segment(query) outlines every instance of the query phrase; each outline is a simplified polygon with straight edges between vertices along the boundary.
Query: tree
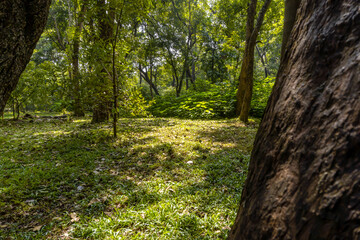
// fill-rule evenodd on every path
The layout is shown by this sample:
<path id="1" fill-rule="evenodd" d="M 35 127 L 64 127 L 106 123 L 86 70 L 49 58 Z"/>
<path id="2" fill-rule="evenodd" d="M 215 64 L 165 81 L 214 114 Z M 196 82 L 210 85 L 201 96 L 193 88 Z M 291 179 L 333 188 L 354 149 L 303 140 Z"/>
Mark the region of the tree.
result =
<path id="1" fill-rule="evenodd" d="M 51 0 L 6 0 L 1 2 L 0 9 L 0 71 L 0 115 L 2 115 L 7 101 L 18 82 L 20 76 L 29 61 L 38 40 L 46 24 L 50 4 Z"/>
<path id="2" fill-rule="evenodd" d="M 237 101 L 236 106 L 236 115 L 240 116 L 240 120 L 247 122 L 250 109 L 251 100 L 252 94 L 253 81 L 254 61 L 254 51 L 257 37 L 264 19 L 265 14 L 270 4 L 271 0 L 265 0 L 265 1 L 258 15 L 255 26 L 254 27 L 255 15 L 256 17 L 257 0 L 251 0 L 251 1 L 248 7 L 248 11 L 246 29 L 246 38 L 245 49 L 242 62 L 238 88 L 236 98 Z"/>
<path id="3" fill-rule="evenodd" d="M 81 100 L 80 81 L 79 60 L 80 42 L 80 38 L 84 23 L 84 15 L 86 11 L 86 2 L 81 3 L 80 1 L 81 5 L 80 10 L 76 11 L 78 13 L 76 17 L 75 29 L 73 39 L 72 63 L 72 79 L 73 87 L 74 109 L 74 115 L 80 117 L 85 115 L 84 110 L 81 103 L 82 99 Z M 76 7 L 77 3 L 76 5 L 75 3 L 75 9 Z"/>
<path id="4" fill-rule="evenodd" d="M 256 138 L 249 168 L 249 174 L 243 192 L 238 214 L 228 239 L 360 239 L 359 223 L 360 189 L 360 123 L 360 64 L 359 60 L 360 48 L 360 12 L 358 11 L 360 4 L 357 0 L 331 1 L 322 0 L 302 0 L 298 10 L 295 23 L 288 41 L 274 87 Z"/>
<path id="5" fill-rule="evenodd" d="M 110 64 L 111 66 L 111 51 L 110 47 L 114 32 L 113 32 L 115 16 L 114 7 L 114 1 L 108 2 L 102 0 L 97 2 L 98 19 L 98 26 L 99 36 L 97 40 L 99 45 L 98 46 L 102 51 L 101 58 L 98 59 L 98 80 L 97 91 L 95 97 L 96 101 L 93 108 L 93 112 L 92 123 L 98 123 L 103 122 L 109 120 L 110 113 L 111 109 L 111 97 L 110 93 L 111 85 L 111 80 L 107 76 L 107 69 L 111 69 Z"/>

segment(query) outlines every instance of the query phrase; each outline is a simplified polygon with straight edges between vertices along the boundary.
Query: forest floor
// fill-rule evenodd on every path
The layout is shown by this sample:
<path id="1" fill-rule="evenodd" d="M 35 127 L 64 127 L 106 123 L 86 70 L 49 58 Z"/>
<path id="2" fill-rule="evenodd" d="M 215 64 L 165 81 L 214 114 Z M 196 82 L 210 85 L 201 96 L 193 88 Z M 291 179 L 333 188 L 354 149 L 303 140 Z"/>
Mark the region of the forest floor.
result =
<path id="1" fill-rule="evenodd" d="M 236 120 L 183 120 L 167 118 L 119 119 L 118 137 L 115 141 L 111 136 L 111 124 L 90 124 L 90 120 L 86 118 L 69 120 L 16 121 L 8 120 L 0 121 L 0 239 L 225 239 L 234 220 L 247 172 L 249 157 L 257 127 L 256 122 L 246 126 Z"/>

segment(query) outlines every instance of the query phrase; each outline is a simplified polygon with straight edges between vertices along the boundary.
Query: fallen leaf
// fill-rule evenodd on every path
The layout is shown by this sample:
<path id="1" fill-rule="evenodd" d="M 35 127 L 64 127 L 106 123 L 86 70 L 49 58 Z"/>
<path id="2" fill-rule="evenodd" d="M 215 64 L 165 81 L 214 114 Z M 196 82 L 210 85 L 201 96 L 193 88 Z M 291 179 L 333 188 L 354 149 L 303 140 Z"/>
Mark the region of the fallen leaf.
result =
<path id="1" fill-rule="evenodd" d="M 40 225 L 35 227 L 31 230 L 35 231 L 39 231 L 42 227 L 42 225 Z"/>
<path id="2" fill-rule="evenodd" d="M 75 212 L 70 214 L 71 220 L 71 222 L 76 222 L 80 220 L 80 219 Z"/>
<path id="3" fill-rule="evenodd" d="M 89 206 L 95 203 L 100 202 L 100 200 L 96 198 L 94 198 L 88 203 L 88 207 Z"/>
<path id="4" fill-rule="evenodd" d="M 230 230 L 232 229 L 228 226 L 226 226 L 221 229 L 225 230 Z"/>
<path id="5" fill-rule="evenodd" d="M 4 225 L 0 225 L 0 228 L 7 228 L 9 226 L 5 224 Z"/>

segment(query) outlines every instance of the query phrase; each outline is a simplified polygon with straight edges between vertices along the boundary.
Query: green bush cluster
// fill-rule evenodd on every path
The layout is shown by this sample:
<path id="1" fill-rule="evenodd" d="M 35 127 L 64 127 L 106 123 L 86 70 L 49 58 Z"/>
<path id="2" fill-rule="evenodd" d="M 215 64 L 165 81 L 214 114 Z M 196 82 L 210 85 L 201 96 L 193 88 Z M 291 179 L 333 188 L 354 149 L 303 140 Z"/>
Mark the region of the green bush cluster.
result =
<path id="1" fill-rule="evenodd" d="M 141 88 L 137 87 L 132 87 L 122 91 L 120 96 L 121 100 L 119 102 L 119 113 L 121 117 L 146 117 L 149 115 L 147 109 L 151 103 L 147 103 L 147 102 L 144 98 L 141 93 Z"/>
<path id="2" fill-rule="evenodd" d="M 174 117 L 194 119 L 212 119 L 234 117 L 236 100 L 235 95 L 235 90 L 229 87 L 219 86 L 214 86 L 209 91 L 203 92 L 191 92 L 185 95 L 179 97 L 175 97 L 172 95 L 168 95 L 157 97 L 151 107 L 148 109 L 152 115 L 159 117 Z"/>

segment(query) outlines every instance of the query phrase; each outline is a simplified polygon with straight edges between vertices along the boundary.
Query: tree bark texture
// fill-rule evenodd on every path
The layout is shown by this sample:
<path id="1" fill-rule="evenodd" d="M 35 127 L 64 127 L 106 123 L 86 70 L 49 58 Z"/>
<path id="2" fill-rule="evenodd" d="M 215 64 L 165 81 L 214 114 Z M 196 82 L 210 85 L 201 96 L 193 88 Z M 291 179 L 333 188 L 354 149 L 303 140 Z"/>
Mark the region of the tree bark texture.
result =
<path id="1" fill-rule="evenodd" d="M 37 42 L 41 35 L 46 24 L 51 0 L 2 0 L 0 3 L 0 115 L 3 113 L 6 103 L 17 84 L 20 76 L 29 61 Z"/>
<path id="2" fill-rule="evenodd" d="M 254 53 L 256 42 L 257 37 L 264 19 L 265 14 L 270 4 L 271 0 L 266 0 L 263 5 L 259 12 L 258 17 L 256 21 L 256 25 L 254 27 L 254 22 L 256 14 L 257 0 L 251 0 L 248 9 L 247 13 L 246 38 L 245 49 L 239 79 L 239 83 L 237 92 L 236 97 L 237 102 L 236 105 L 236 115 L 239 116 L 241 121 L 247 122 L 250 109 L 252 94 L 253 85 Z"/>
<path id="3" fill-rule="evenodd" d="M 360 239 L 360 25 L 360 2 L 356 0 L 302 0 L 298 10 L 296 20 L 280 67 L 275 85 L 254 143 L 248 175 L 236 220 L 229 235 L 230 239 Z"/>

